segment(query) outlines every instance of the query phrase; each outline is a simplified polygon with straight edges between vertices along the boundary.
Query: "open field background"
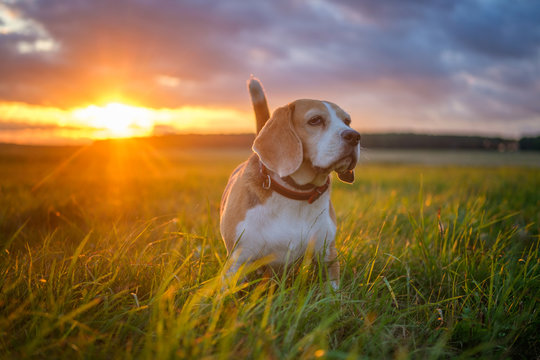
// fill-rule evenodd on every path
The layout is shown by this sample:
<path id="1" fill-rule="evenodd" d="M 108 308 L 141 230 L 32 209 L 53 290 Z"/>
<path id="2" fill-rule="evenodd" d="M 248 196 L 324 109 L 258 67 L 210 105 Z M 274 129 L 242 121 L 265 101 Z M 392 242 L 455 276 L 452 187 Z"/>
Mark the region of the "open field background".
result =
<path id="1" fill-rule="evenodd" d="M 339 223 L 337 243 L 342 265 L 342 288 L 334 293 L 325 285 L 321 269 L 308 261 L 295 265 L 286 277 L 277 274 L 267 282 L 252 274 L 248 283 L 223 292 L 217 279 L 227 256 L 219 235 L 218 204 L 230 171 L 248 155 L 244 150 L 190 150 L 158 149 L 132 140 L 101 143 L 82 148 L 0 147 L 0 358 L 259 358 L 263 359 L 430 358 L 538 358 L 540 351 L 538 301 L 540 297 L 540 157 L 538 153 L 367 151 L 357 171 L 357 182 L 350 186 L 334 181 L 333 197 Z"/>

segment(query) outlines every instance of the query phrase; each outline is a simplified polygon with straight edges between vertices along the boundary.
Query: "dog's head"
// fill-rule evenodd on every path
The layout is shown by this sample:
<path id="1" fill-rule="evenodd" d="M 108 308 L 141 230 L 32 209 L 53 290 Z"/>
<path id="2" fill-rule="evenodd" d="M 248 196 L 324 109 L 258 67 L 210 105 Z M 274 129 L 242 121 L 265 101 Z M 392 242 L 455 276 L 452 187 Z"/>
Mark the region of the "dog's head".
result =
<path id="1" fill-rule="evenodd" d="M 267 168 L 275 172 L 281 177 L 292 175 L 302 167 L 304 169 L 308 168 L 315 174 L 327 174 L 333 171 L 337 172 L 340 179 L 345 182 L 350 183 L 354 181 L 354 171 L 359 155 L 359 146 L 360 134 L 354 130 L 350 128 L 350 116 L 338 106 L 330 102 L 304 99 L 293 102 L 276 110 L 255 139 L 253 149 Z"/>

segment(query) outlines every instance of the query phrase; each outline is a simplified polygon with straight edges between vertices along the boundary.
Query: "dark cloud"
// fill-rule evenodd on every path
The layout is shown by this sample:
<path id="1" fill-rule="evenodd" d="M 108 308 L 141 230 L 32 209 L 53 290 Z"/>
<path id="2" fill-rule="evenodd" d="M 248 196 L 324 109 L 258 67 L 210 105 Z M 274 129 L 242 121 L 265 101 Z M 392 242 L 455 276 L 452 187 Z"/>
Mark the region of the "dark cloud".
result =
<path id="1" fill-rule="evenodd" d="M 361 108 L 374 97 L 377 104 L 391 104 L 396 120 L 421 121 L 432 122 L 434 112 L 438 116 L 457 117 L 472 124 L 507 123 L 507 127 L 519 127 L 520 121 L 530 130 L 531 119 L 540 119 L 538 100 L 540 96 L 540 5 L 531 1 L 404 1 L 400 0 L 376 1 L 338 0 L 250 2 L 245 1 L 105 0 L 20 0 L 4 6 L 26 22 L 25 30 L 4 31 L 0 36 L 0 99 L 69 107 L 95 101 L 108 94 L 120 94 L 152 106 L 206 105 L 248 107 L 244 81 L 251 72 L 263 80 L 275 106 L 298 97 L 324 98 L 345 104 L 354 115 L 363 113 Z"/>
<path id="2" fill-rule="evenodd" d="M 534 2 L 522 1 L 517 2 L 507 1 L 497 1 L 493 3 L 487 2 L 462 2 L 453 12 L 449 26 L 449 34 L 462 44 L 470 51 L 495 59 L 508 58 L 522 58 L 537 57 L 540 43 L 540 28 L 538 20 L 540 16 L 540 6 Z"/>

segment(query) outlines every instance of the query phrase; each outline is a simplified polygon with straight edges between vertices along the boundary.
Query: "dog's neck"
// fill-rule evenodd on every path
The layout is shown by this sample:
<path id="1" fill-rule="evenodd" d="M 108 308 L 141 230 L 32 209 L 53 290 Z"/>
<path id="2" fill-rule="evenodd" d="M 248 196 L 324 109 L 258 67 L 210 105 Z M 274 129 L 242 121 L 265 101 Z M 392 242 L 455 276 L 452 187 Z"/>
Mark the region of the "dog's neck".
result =
<path id="1" fill-rule="evenodd" d="M 311 163 L 304 161 L 301 165 L 290 177 L 296 184 L 300 185 L 304 185 L 311 184 L 315 186 L 321 186 L 325 184 L 327 180 L 329 173 L 325 172 L 316 171 L 311 164 Z"/>

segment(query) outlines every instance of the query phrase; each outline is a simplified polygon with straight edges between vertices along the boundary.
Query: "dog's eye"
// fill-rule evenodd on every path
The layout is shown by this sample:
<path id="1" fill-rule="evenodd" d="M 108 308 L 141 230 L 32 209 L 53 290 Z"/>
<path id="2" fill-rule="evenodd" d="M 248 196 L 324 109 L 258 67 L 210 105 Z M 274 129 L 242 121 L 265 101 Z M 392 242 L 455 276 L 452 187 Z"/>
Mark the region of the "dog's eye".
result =
<path id="1" fill-rule="evenodd" d="M 309 125 L 316 126 L 323 124 L 323 118 L 320 116 L 313 116 L 308 122 Z"/>
<path id="2" fill-rule="evenodd" d="M 351 122 L 351 119 L 347 118 L 346 118 L 342 121 L 348 126 L 350 126 Z"/>

